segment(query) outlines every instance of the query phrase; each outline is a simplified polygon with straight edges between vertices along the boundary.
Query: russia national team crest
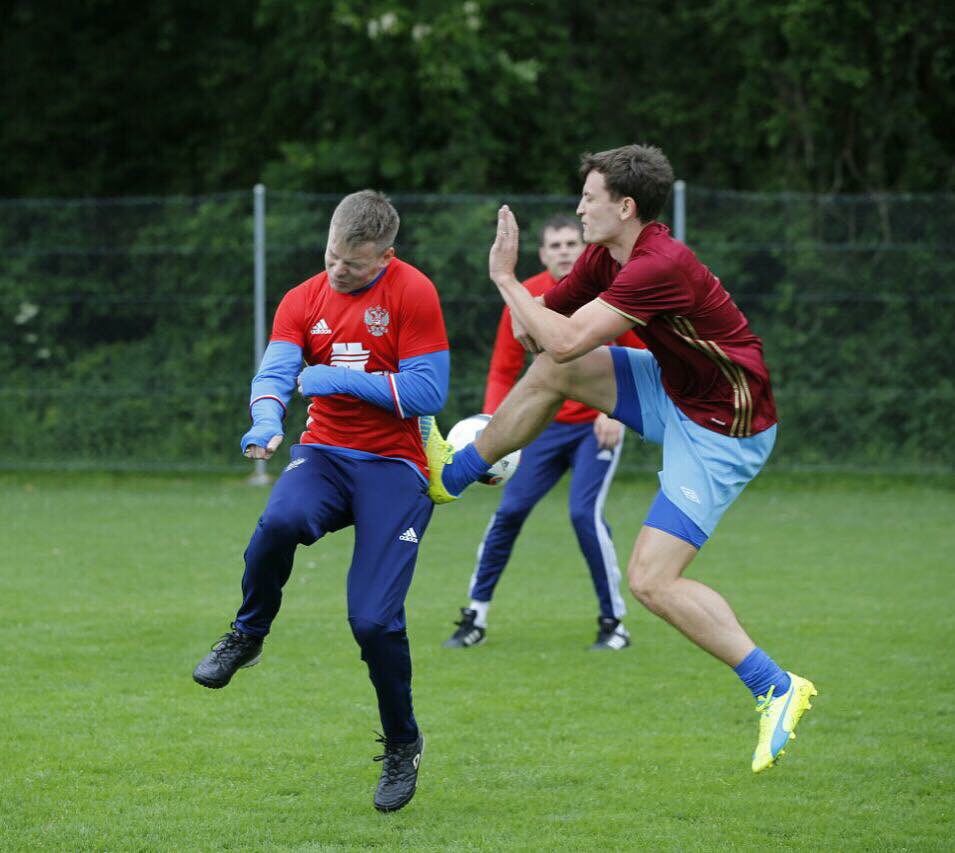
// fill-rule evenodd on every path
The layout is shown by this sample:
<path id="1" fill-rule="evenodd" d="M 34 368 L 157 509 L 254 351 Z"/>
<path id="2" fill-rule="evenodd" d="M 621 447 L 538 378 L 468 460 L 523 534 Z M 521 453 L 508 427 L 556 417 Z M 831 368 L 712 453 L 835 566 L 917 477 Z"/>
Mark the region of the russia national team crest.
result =
<path id="1" fill-rule="evenodd" d="M 380 306 L 376 306 L 365 310 L 364 321 L 369 331 L 372 335 L 378 337 L 382 336 L 387 332 L 390 321 L 388 311 Z"/>

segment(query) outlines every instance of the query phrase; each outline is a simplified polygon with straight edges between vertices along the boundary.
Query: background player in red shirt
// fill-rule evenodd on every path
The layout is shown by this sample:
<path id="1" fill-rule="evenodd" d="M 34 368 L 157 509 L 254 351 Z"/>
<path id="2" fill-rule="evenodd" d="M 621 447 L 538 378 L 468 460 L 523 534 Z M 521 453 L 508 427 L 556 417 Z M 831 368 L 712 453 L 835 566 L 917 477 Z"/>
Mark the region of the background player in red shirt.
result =
<path id="1" fill-rule="evenodd" d="M 384 195 L 367 190 L 344 197 L 331 218 L 325 258 L 326 269 L 285 294 L 276 312 L 271 339 L 252 387 L 250 410 L 254 424 L 240 444 L 249 458 L 269 458 L 282 441 L 284 409 L 296 387 L 311 400 L 305 432 L 291 451 L 291 461 L 275 485 L 245 553 L 243 600 L 231 629 L 196 666 L 193 678 L 207 688 L 223 688 L 239 668 L 257 664 L 264 640 L 278 611 L 297 545 L 311 544 L 328 532 L 355 526 L 355 548 L 347 580 L 348 619 L 376 691 L 383 732 L 383 767 L 373 803 L 381 812 L 399 809 L 413 797 L 424 742 L 412 709 L 411 662 L 404 607 L 420 544 L 434 508 L 427 494 L 427 467 L 418 426 L 418 416 L 440 411 L 446 398 L 449 373 L 448 343 L 435 285 L 419 271 L 396 257 L 393 245 L 399 226 L 398 214 Z"/>
<path id="2" fill-rule="evenodd" d="M 496 587 L 509 559 L 517 536 L 535 504 L 549 492 L 568 468 L 573 469 L 569 495 L 570 515 L 581 551 L 588 565 L 598 602 L 598 634 L 592 649 L 619 650 L 630 645 L 629 634 L 621 621 L 627 610 L 619 591 L 620 573 L 609 526 L 602 514 L 606 497 L 620 458 L 623 435 L 622 425 L 604 414 L 568 399 L 542 434 L 524 448 L 517 471 L 507 483 L 499 505 L 478 547 L 477 562 L 469 586 L 470 605 L 462 609 L 456 632 L 444 643 L 444 647 L 461 648 L 481 644 L 486 636 L 488 610 Z M 574 216 L 555 215 L 545 223 L 539 234 L 539 258 L 546 269 L 522 283 L 531 295 L 539 298 L 569 272 L 584 248 L 580 224 Z M 483 412 L 493 414 L 516 382 L 525 367 L 527 352 L 513 334 L 510 308 L 505 307 L 501 314 L 487 378 Z M 618 340 L 619 345 L 643 346 L 632 330 Z"/>
<path id="3" fill-rule="evenodd" d="M 438 501 L 452 499 L 492 463 L 537 436 L 565 398 L 575 399 L 609 413 L 664 449 L 661 487 L 636 541 L 628 569 L 629 586 L 637 599 L 718 659 L 732 667 L 756 698 L 761 725 L 751 767 L 756 773 L 774 764 L 816 692 L 812 682 L 781 669 L 745 632 L 726 600 L 710 587 L 682 575 L 728 507 L 761 468 L 775 443 L 776 412 L 761 342 L 717 278 L 656 219 L 674 183 L 672 167 L 658 147 L 631 145 L 582 157 L 583 190 L 578 209 L 588 246 L 569 275 L 538 303 L 520 285 L 514 274 L 518 244 L 517 222 L 506 204 L 499 212 L 497 235 L 488 260 L 491 278 L 532 339 L 544 352 L 507 398 L 477 440 L 455 455 L 434 429 L 427 431 L 432 496 Z M 648 351 L 601 345 L 636 325 Z"/>

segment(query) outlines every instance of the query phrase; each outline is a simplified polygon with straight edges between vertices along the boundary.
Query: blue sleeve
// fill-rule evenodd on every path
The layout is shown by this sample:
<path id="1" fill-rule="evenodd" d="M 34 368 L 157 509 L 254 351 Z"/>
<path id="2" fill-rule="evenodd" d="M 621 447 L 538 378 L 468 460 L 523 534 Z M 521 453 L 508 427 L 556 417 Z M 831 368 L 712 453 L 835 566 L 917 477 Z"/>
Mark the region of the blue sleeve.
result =
<path id="1" fill-rule="evenodd" d="M 450 372 L 450 357 L 447 349 L 401 360 L 398 372 L 385 375 L 368 373 L 324 365 L 306 368 L 299 377 L 302 393 L 307 396 L 319 396 L 333 394 L 347 394 L 393 412 L 401 419 L 436 413 L 442 409 L 447 397 Z"/>
<path id="2" fill-rule="evenodd" d="M 272 400 L 279 404 L 283 415 L 296 386 L 296 379 L 301 369 L 303 359 L 302 348 L 289 342 L 275 341 L 269 343 L 264 353 L 260 366 L 251 384 L 250 407 L 254 407 L 259 401 Z"/>
<path id="3" fill-rule="evenodd" d="M 241 447 L 243 454 L 250 444 L 264 447 L 274 435 L 283 434 L 282 422 L 288 403 L 295 389 L 296 379 L 302 364 L 302 349 L 297 345 L 286 342 L 272 342 L 267 346 L 258 370 L 251 383 L 250 410 L 253 426 L 242 438 Z"/>
<path id="4" fill-rule="evenodd" d="M 395 387 L 395 406 L 398 416 L 404 418 L 438 413 L 444 407 L 448 394 L 450 374 L 450 355 L 448 349 L 399 361 L 399 372 L 390 377 Z"/>

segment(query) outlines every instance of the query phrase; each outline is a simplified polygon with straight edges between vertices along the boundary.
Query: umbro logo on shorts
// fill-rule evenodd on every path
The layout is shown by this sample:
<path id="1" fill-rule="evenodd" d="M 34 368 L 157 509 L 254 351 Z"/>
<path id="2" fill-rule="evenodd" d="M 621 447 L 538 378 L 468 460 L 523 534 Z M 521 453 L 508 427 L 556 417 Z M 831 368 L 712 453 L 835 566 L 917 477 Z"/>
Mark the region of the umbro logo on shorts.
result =
<path id="1" fill-rule="evenodd" d="M 684 496 L 689 500 L 700 505 L 701 501 L 697 492 L 693 489 L 685 486 L 681 486 L 680 489 Z"/>
<path id="2" fill-rule="evenodd" d="M 413 527 L 409 527 L 407 530 L 398 537 L 398 540 L 413 543 L 418 543 L 419 541 L 417 534 Z"/>

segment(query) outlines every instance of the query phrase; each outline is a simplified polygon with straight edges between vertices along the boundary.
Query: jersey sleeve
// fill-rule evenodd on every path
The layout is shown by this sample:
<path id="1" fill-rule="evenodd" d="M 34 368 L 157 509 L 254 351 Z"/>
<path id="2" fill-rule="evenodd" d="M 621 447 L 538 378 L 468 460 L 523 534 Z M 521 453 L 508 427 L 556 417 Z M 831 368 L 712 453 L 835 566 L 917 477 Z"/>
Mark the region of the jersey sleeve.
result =
<path id="1" fill-rule="evenodd" d="M 595 246 L 588 246 L 578 259 L 570 272 L 545 294 L 544 303 L 547 308 L 568 316 L 579 308 L 595 299 L 604 289 L 598 271 L 598 257 L 594 251 Z"/>
<path id="2" fill-rule="evenodd" d="M 306 345 L 306 298 L 305 285 L 299 285 L 286 293 L 276 310 L 270 341 L 274 343 L 278 341 L 292 343 L 303 349 Z"/>
<path id="3" fill-rule="evenodd" d="M 633 259 L 624 266 L 599 298 L 609 307 L 640 325 L 645 325 L 656 315 L 662 313 L 684 313 L 692 307 L 692 294 L 670 262 L 664 257 L 656 255 L 645 255 Z"/>
<path id="4" fill-rule="evenodd" d="M 498 326 L 486 381 L 483 412 L 489 414 L 493 414 L 516 382 L 525 364 L 525 351 L 513 335 L 510 310 L 506 305 L 502 312 Z"/>
<path id="5" fill-rule="evenodd" d="M 399 330 L 398 357 L 404 359 L 448 349 L 449 347 L 443 315 L 436 288 L 430 280 L 422 276 L 406 289 L 402 298 Z"/>

